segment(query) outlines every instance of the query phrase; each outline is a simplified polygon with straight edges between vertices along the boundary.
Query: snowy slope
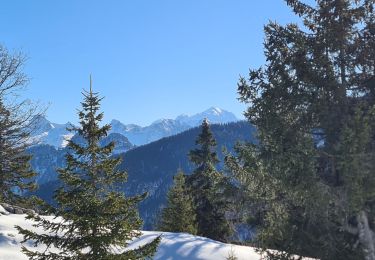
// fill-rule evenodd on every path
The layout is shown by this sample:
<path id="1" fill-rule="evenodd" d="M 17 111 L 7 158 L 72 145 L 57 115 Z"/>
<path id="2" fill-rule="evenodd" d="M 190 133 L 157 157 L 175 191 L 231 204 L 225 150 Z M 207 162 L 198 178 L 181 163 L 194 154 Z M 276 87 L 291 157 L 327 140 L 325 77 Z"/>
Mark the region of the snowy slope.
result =
<path id="1" fill-rule="evenodd" d="M 37 116 L 33 118 L 32 123 L 29 130 L 31 134 L 31 143 L 36 144 L 47 144 L 59 148 L 65 147 L 70 139 L 73 137 L 73 134 L 66 129 L 73 126 L 71 123 L 61 124 L 52 123 L 42 116 Z"/>
<path id="2" fill-rule="evenodd" d="M 207 238 L 181 233 L 173 233 L 150 231 L 144 231 L 141 237 L 131 243 L 130 248 L 135 248 L 151 240 L 161 234 L 162 240 L 154 259 L 167 260 L 193 260 L 204 259 L 223 260 L 227 258 L 230 254 L 234 254 L 239 260 L 258 260 L 261 258 L 259 254 L 255 252 L 254 248 L 242 246 L 227 244 L 215 241 Z M 26 260 L 27 258 L 21 251 L 21 245 L 22 237 L 13 226 L 18 225 L 25 228 L 36 230 L 32 225 L 31 221 L 25 220 L 25 215 L 19 215 L 13 214 L 3 215 L 4 210 L 0 205 L 0 260 Z M 24 244 L 28 248 L 32 248 L 32 243 L 29 242 Z M 40 246 L 36 249 L 42 250 L 44 246 Z M 52 219 L 52 217 L 47 218 Z"/>

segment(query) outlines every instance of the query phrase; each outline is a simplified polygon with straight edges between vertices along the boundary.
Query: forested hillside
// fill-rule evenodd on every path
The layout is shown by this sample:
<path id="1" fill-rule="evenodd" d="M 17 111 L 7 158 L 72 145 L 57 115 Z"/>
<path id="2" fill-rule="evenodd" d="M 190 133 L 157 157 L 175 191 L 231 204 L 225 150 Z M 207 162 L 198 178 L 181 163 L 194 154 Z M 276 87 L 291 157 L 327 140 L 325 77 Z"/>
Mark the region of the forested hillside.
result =
<path id="1" fill-rule="evenodd" d="M 165 201 L 167 192 L 173 181 L 173 176 L 177 173 L 177 169 L 180 168 L 189 175 L 192 172 L 193 166 L 188 159 L 188 152 L 195 147 L 195 140 L 200 131 L 199 126 L 186 131 L 177 135 L 161 139 L 150 144 L 138 147 L 120 155 L 123 160 L 119 168 L 128 172 L 128 181 L 125 189 L 128 194 L 137 194 L 141 192 L 148 191 L 149 195 L 140 205 L 140 213 L 144 221 L 144 229 L 152 229 L 155 217 Z M 233 148 L 237 141 L 249 141 L 253 140 L 254 128 L 247 122 L 241 121 L 239 122 L 216 125 L 212 125 L 212 130 L 218 144 L 217 151 L 220 161 L 219 168 L 223 168 L 223 157 L 222 148 L 225 147 L 229 151 L 233 151 Z M 49 171 L 44 173 L 47 175 L 43 178 L 52 180 L 41 184 L 36 192 L 37 195 L 51 203 L 53 192 L 59 185 L 56 179 L 55 167 L 62 167 L 64 161 L 61 159 L 66 150 L 57 150 L 50 147 L 53 151 L 47 153 L 43 153 L 46 159 L 42 164 L 38 161 L 38 165 L 43 165 Z M 34 147 L 31 152 L 38 150 Z M 41 155 L 33 154 L 36 157 Z"/>

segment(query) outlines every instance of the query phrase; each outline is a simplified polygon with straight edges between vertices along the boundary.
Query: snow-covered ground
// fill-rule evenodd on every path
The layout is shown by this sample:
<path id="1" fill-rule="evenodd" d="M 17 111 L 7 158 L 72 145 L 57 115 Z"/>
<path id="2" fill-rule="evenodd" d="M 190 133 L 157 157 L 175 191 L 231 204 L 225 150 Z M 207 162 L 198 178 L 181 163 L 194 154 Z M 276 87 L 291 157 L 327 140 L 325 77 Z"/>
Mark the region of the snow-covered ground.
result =
<path id="1" fill-rule="evenodd" d="M 154 239 L 161 234 L 162 239 L 154 259 L 167 260 L 196 260 L 201 259 L 224 260 L 231 256 L 235 256 L 239 260 L 259 260 L 263 258 L 251 247 L 227 244 L 216 241 L 206 238 L 183 233 L 174 233 L 151 231 L 142 231 L 143 235 L 139 238 L 133 241 L 128 248 L 135 248 Z M 24 219 L 26 215 L 8 214 L 0 205 L 0 260 L 23 260 L 28 258 L 21 252 L 21 245 L 22 237 L 13 226 L 18 225 L 24 228 L 37 230 L 32 226 L 33 222 Z M 32 249 L 32 243 L 28 242 L 23 245 Z M 35 249 L 42 250 L 44 246 L 40 246 Z M 40 230 L 41 234 L 44 231 Z M 53 217 L 46 217 L 51 219 Z"/>

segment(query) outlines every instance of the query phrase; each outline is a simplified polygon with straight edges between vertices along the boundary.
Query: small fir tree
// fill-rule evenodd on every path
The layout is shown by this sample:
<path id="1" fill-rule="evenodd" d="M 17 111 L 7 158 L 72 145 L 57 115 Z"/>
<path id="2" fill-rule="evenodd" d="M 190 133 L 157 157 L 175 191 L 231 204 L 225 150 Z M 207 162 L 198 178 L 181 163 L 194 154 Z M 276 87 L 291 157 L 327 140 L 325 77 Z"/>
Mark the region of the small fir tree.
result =
<path id="1" fill-rule="evenodd" d="M 139 237 L 142 222 L 138 215 L 137 205 L 146 195 L 142 195 L 128 198 L 122 192 L 118 191 L 118 186 L 125 181 L 126 173 L 115 169 L 122 159 L 110 157 L 114 146 L 113 142 L 103 147 L 99 146 L 99 140 L 107 135 L 110 125 L 99 126 L 104 114 L 99 112 L 101 99 L 97 93 L 93 93 L 90 81 L 90 92 L 83 92 L 84 98 L 81 111 L 79 111 L 80 127 L 71 129 L 77 132 L 84 142 L 80 144 L 70 141 L 68 145 L 70 152 L 66 155 L 67 167 L 59 170 L 59 177 L 63 184 L 55 193 L 54 198 L 57 204 L 55 208 L 49 207 L 47 213 L 55 215 L 56 219 L 52 221 L 39 215 L 31 215 L 27 218 L 34 220 L 37 227 L 41 227 L 50 233 L 44 234 L 39 234 L 33 231 L 17 227 L 19 231 L 24 237 L 24 241 L 33 241 L 35 245 L 45 244 L 47 249 L 41 252 L 29 250 L 23 246 L 23 252 L 31 259 L 143 259 L 151 256 L 155 253 L 160 237 L 147 244 L 133 250 L 129 250 L 119 253 L 118 247 L 125 248 L 131 239 Z M 52 246 L 60 250 L 57 254 L 50 250 Z"/>
<path id="2" fill-rule="evenodd" d="M 187 181 L 187 185 L 193 199 L 198 222 L 198 235 L 208 237 L 212 239 L 224 241 L 230 233 L 229 225 L 225 217 L 225 209 L 222 194 L 218 184 L 221 182 L 222 178 L 221 174 L 216 170 L 215 166 L 219 161 L 215 152 L 216 142 L 212 133 L 207 119 L 205 119 L 202 124 L 202 130 L 195 143 L 201 147 L 191 150 L 189 154 L 190 159 L 197 167 L 192 175 L 188 176 Z"/>
<path id="3" fill-rule="evenodd" d="M 168 232 L 184 232 L 189 233 L 195 235 L 197 234 L 197 227 L 195 211 L 191 195 L 187 192 L 185 182 L 185 177 L 183 172 L 180 170 L 174 178 L 174 185 L 169 191 L 167 197 L 167 206 L 162 211 L 161 216 L 161 220 L 158 226 L 160 230 Z"/>

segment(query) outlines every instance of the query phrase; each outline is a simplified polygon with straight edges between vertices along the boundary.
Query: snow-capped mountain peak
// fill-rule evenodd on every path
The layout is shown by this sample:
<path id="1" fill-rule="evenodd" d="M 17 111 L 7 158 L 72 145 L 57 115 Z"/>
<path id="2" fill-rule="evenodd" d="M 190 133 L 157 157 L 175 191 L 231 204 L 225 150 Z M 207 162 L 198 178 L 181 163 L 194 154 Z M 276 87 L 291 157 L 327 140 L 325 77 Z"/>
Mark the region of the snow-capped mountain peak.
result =
<path id="1" fill-rule="evenodd" d="M 151 125 L 143 127 L 136 125 L 125 125 L 117 120 L 112 120 L 111 124 L 112 126 L 111 133 L 120 133 L 127 137 L 130 141 L 132 143 L 136 145 L 142 145 L 159 139 L 165 137 L 182 132 L 186 130 L 200 125 L 206 117 L 210 123 L 225 123 L 238 121 L 234 114 L 217 107 L 212 107 L 202 112 L 191 116 L 183 114 L 173 119 L 161 119 L 154 121 Z"/>
<path id="2" fill-rule="evenodd" d="M 217 107 L 210 107 L 210 108 L 200 113 L 191 116 L 184 114 L 179 116 L 175 119 L 158 119 L 148 126 L 143 127 L 135 124 L 124 124 L 118 120 L 114 119 L 110 122 L 111 128 L 110 133 L 118 133 L 128 138 L 131 143 L 137 145 L 143 145 L 171 135 L 177 134 L 189 129 L 200 125 L 205 118 L 212 124 L 233 122 L 238 120 L 233 113 L 229 112 Z M 66 130 L 67 127 L 71 127 L 72 123 L 62 124 L 58 124 L 52 123 L 42 116 L 35 119 L 35 129 L 32 133 L 33 138 L 40 143 L 52 145 L 58 148 L 65 147 L 74 134 Z"/>
<path id="3" fill-rule="evenodd" d="M 54 128 L 53 124 L 49 121 L 43 116 L 42 115 L 38 115 L 33 118 L 32 117 L 31 123 L 29 127 L 31 129 L 29 129 L 33 136 L 34 135 L 39 135 L 45 132 L 47 132 Z"/>
<path id="4" fill-rule="evenodd" d="M 211 107 L 208 111 L 212 112 L 212 114 L 219 115 L 223 112 L 220 108 L 216 107 Z"/>
<path id="5" fill-rule="evenodd" d="M 113 119 L 110 124 L 111 125 L 111 129 L 110 132 L 113 133 L 119 133 L 132 131 L 136 131 L 140 129 L 141 127 L 141 126 L 134 124 L 126 124 L 126 125 L 119 121 L 120 120 Z"/>
<path id="6" fill-rule="evenodd" d="M 32 119 L 29 129 L 31 135 L 31 139 L 30 141 L 34 144 L 48 144 L 59 148 L 61 147 L 65 147 L 73 135 L 74 134 L 70 132 L 66 129 L 73 125 L 70 123 L 64 124 L 60 124 L 52 123 L 43 116 L 39 115 Z"/>
<path id="7" fill-rule="evenodd" d="M 148 127 L 155 127 L 159 128 L 166 127 L 172 127 L 177 126 L 181 123 L 179 121 L 171 119 L 160 119 L 155 121 Z"/>
<path id="8" fill-rule="evenodd" d="M 226 123 L 238 121 L 238 120 L 234 114 L 232 113 L 217 107 L 210 107 L 210 108 L 200 113 L 190 116 L 186 115 L 182 115 L 177 117 L 176 120 L 193 127 L 200 125 L 205 117 L 211 123 Z"/>

